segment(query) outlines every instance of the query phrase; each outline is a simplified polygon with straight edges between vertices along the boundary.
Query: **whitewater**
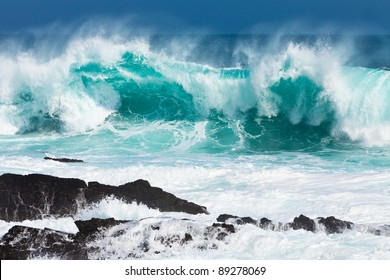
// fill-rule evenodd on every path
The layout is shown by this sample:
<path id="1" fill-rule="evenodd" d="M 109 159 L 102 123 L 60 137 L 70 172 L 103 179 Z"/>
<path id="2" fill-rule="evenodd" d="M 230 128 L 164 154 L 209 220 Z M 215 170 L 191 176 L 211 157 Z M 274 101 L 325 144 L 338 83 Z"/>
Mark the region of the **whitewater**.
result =
<path id="1" fill-rule="evenodd" d="M 73 218 L 48 218 L 20 223 L 0 221 L 1 237 L 15 224 L 52 229 L 75 233 L 74 219 L 109 218 L 140 221 L 131 225 L 120 225 L 127 234 L 119 237 L 105 236 L 91 245 L 102 249 L 104 255 L 96 254 L 95 258 L 125 259 L 131 250 L 148 259 L 390 259 L 390 236 L 373 235 L 366 229 L 390 224 L 390 42 L 387 36 L 360 36 L 349 38 L 326 36 L 260 36 L 220 35 L 194 36 L 105 36 L 96 34 L 85 36 L 0 36 L 0 174 L 9 173 L 25 174 L 38 173 L 115 185 L 127 183 L 141 178 L 181 198 L 206 206 L 210 214 L 164 213 L 142 205 L 126 204 L 116 199 L 110 198 L 81 211 Z M 218 243 L 218 249 L 198 250 L 205 241 L 196 234 L 223 213 L 287 222 L 302 214 L 313 218 L 332 216 L 355 223 L 356 227 L 341 234 L 314 233 L 301 230 L 278 231 L 264 230 L 252 225 L 241 225 L 235 234 Z M 153 240 L 153 233 L 147 230 L 151 224 L 161 220 L 167 221 L 162 232 L 180 232 L 191 223 L 194 239 L 193 246 L 177 246 L 167 250 Z M 83 163 L 65 163 L 43 160 L 45 156 L 83 159 Z M 137 252 L 140 239 L 150 239 L 151 252 Z"/>

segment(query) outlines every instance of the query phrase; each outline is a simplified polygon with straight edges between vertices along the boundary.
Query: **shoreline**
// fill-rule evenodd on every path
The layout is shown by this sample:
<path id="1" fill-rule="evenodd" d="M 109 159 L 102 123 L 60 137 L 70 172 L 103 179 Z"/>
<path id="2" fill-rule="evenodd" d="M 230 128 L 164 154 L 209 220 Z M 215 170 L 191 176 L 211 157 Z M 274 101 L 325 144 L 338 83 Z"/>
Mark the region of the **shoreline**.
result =
<path id="1" fill-rule="evenodd" d="M 158 188 L 150 186 L 146 180 L 139 180 L 119 186 L 103 185 L 97 182 L 86 183 L 82 180 L 57 177 L 39 174 L 22 175 L 12 174 L 2 174 L 0 178 L 0 190 L 3 194 L 0 200 L 0 219 L 10 222 L 21 222 L 26 219 L 37 220 L 47 217 L 59 218 L 64 217 L 73 217 L 74 222 L 78 229 L 76 234 L 46 228 L 42 229 L 27 226 L 15 225 L 0 239 L 0 259 L 58 258 L 63 259 L 95 259 L 97 254 L 105 260 L 104 248 L 91 248 L 91 244 L 96 243 L 105 238 L 131 238 L 132 233 L 131 229 L 137 226 L 143 226 L 144 239 L 136 251 L 128 251 L 128 258 L 143 258 L 138 251 L 146 253 L 155 245 L 148 243 L 155 242 L 163 250 L 169 251 L 173 247 L 192 247 L 198 250 L 201 255 L 204 250 L 213 250 L 224 244 L 229 243 L 231 235 L 239 235 L 244 226 L 255 226 L 259 230 L 281 232 L 301 230 L 314 233 L 325 233 L 326 235 L 341 234 L 347 231 L 359 230 L 378 236 L 390 236 L 390 225 L 375 227 L 360 225 L 338 219 L 332 216 L 312 219 L 301 214 L 291 222 L 285 223 L 271 220 L 265 217 L 258 219 L 250 217 L 240 217 L 228 214 L 220 214 L 214 222 L 203 223 L 195 219 L 199 214 L 208 215 L 207 208 L 179 198 Z M 132 220 L 117 220 L 113 218 L 102 219 L 97 217 L 86 220 L 75 220 L 75 213 L 79 210 L 106 198 L 112 195 L 128 203 L 144 204 L 150 208 L 163 212 L 180 212 L 193 215 L 194 219 L 166 217 L 157 217 Z M 160 250 L 153 253 L 160 254 Z M 151 240 L 150 235 L 154 236 Z"/>

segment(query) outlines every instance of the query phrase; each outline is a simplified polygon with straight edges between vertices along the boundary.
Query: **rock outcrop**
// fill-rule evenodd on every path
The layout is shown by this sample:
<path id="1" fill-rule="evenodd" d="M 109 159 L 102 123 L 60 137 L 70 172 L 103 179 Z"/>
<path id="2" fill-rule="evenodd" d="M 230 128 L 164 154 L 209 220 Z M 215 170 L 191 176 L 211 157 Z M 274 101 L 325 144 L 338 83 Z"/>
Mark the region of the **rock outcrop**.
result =
<path id="1" fill-rule="evenodd" d="M 291 229 L 296 230 L 302 229 L 307 231 L 314 232 L 318 231 L 323 230 L 328 234 L 341 233 L 348 229 L 352 229 L 354 224 L 352 222 L 340 220 L 332 216 L 325 218 L 321 217 L 314 219 L 308 217 L 303 215 L 294 218 L 293 222 L 285 223 L 272 221 L 265 217 L 258 220 L 248 217 L 240 217 L 227 214 L 222 214 L 216 220 L 220 222 L 231 223 L 239 225 L 244 224 L 253 224 L 258 226 L 263 229 L 276 230 L 282 231 Z"/>
<path id="2" fill-rule="evenodd" d="M 108 219 L 94 219 L 87 221 L 76 221 L 75 223 L 79 230 L 78 234 L 73 234 L 57 231 L 50 229 L 38 229 L 30 227 L 20 226 L 13 226 L 3 237 L 0 244 L 0 259 L 8 259 L 19 260 L 33 258 L 55 258 L 73 260 L 81 260 L 88 259 L 88 254 L 89 250 L 86 245 L 87 242 L 98 238 L 98 234 L 114 226 L 128 222 L 129 221 L 118 221 L 112 218 Z"/>
<path id="3" fill-rule="evenodd" d="M 66 163 L 80 163 L 85 161 L 77 159 L 63 158 L 56 158 L 48 157 L 44 157 L 45 160 L 50 160 Z"/>
<path id="4" fill-rule="evenodd" d="M 386 225 L 376 228 L 371 227 L 359 228 L 349 222 L 340 220 L 333 217 L 311 219 L 303 215 L 295 218 L 293 222 L 287 223 L 274 222 L 266 218 L 258 219 L 254 225 L 252 220 L 224 214 L 217 218 L 219 222 L 207 225 L 186 219 L 164 218 L 148 218 L 140 220 L 124 221 L 112 219 L 99 219 L 95 218 L 87 221 L 74 221 L 79 231 L 75 234 L 67 233 L 50 229 L 39 229 L 21 226 L 13 226 L 0 241 L 0 259 L 25 259 L 36 258 L 77 259 L 82 259 L 149 258 L 156 254 L 170 254 L 170 250 L 179 250 L 187 248 L 201 251 L 218 249 L 220 245 L 224 246 L 231 241 L 230 236 L 234 234 L 240 234 L 240 230 L 248 224 L 257 226 L 261 229 L 278 231 L 297 230 L 306 230 L 314 233 L 323 230 L 328 234 L 341 233 L 347 229 L 359 230 L 363 232 L 381 235 L 390 236 L 390 226 Z M 248 223 L 242 223 L 244 219 Z"/>
<path id="5" fill-rule="evenodd" d="M 150 208 L 157 209 L 163 212 L 184 212 L 192 214 L 208 213 L 206 207 L 178 198 L 174 195 L 164 191 L 160 188 L 150 186 L 149 182 L 142 180 L 138 180 L 134 182 L 118 186 L 114 186 L 104 185 L 97 182 L 91 182 L 87 184 L 83 181 L 78 179 L 60 178 L 52 176 L 37 174 L 26 175 L 6 174 L 0 175 L 0 219 L 7 221 L 22 221 L 28 219 L 40 219 L 47 216 L 62 217 L 75 215 L 78 210 L 91 204 L 96 203 L 110 196 L 120 199 L 127 203 L 135 202 L 144 204 Z"/>
<path id="6" fill-rule="evenodd" d="M 75 235 L 57 231 L 50 229 L 39 229 L 21 226 L 13 226 L 2 239 L 0 245 L 0 259 L 5 260 L 23 260 L 33 258 L 56 258 L 74 260 L 82 260 L 88 258 L 87 250 L 83 243 L 77 242 L 73 242 Z"/>
<path id="7" fill-rule="evenodd" d="M 19 260 L 35 258 L 51 258 L 73 260 L 95 259 L 106 258 L 112 251 L 106 252 L 107 249 L 104 242 L 98 243 L 102 238 L 109 237 L 111 242 L 117 238 L 120 239 L 126 235 L 132 236 L 131 230 L 131 226 L 141 221 L 118 221 L 111 218 L 109 219 L 94 219 L 86 221 L 76 221 L 75 223 L 80 231 L 76 234 L 73 234 L 61 232 L 50 229 L 39 229 L 21 226 L 14 226 L 8 232 L 0 241 L 0 259 L 6 260 L 8 259 Z M 150 252 L 153 247 L 169 251 L 172 247 L 193 246 L 200 250 L 217 249 L 220 242 L 224 242 L 227 236 L 234 233 L 235 229 L 233 225 L 215 223 L 200 230 L 191 230 L 191 226 L 188 226 L 185 231 L 180 233 L 161 230 L 165 221 L 161 221 L 157 224 L 148 224 L 142 229 L 145 234 L 144 239 L 135 238 L 138 242 L 134 247 L 130 247 L 126 253 L 129 258 L 140 258 L 144 254 Z M 160 251 L 151 251 L 154 254 L 160 254 Z M 193 239 L 199 239 L 196 244 Z M 124 224 L 122 226 L 114 228 L 113 227 Z M 180 224 L 180 219 L 176 221 Z"/>

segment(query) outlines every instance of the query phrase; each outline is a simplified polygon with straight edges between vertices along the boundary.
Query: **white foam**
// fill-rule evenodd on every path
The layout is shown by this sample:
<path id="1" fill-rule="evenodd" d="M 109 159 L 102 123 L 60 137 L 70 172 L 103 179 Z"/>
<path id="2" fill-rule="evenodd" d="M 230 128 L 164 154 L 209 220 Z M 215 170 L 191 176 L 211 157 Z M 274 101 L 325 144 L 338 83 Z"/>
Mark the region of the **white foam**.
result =
<path id="1" fill-rule="evenodd" d="M 278 53 L 261 54 L 260 57 L 252 54 L 252 69 L 251 82 L 259 100 L 258 107 L 260 114 L 270 117 L 278 115 L 280 110 L 280 100 L 270 91 L 270 87 L 282 79 L 290 79 L 294 80 L 302 76 L 310 78 L 315 84 L 323 89 L 316 99 L 316 103 L 308 110 L 302 107 L 302 98 L 308 98 L 303 96 L 289 113 L 290 121 L 294 124 L 299 123 L 303 117 L 307 118 L 310 125 L 316 126 L 327 120 L 331 109 L 335 111 L 336 122 L 332 132 L 335 136 L 342 136 L 346 133 L 349 138 L 355 141 L 361 141 L 368 146 L 385 146 L 390 144 L 390 113 L 389 101 L 387 92 L 390 85 L 390 75 L 388 71 L 358 67 L 343 67 L 344 63 L 348 57 L 340 46 L 330 47 L 326 45 L 311 47 L 300 44 L 289 44 L 285 50 Z M 331 107 L 327 111 L 322 109 L 325 102 L 331 102 Z"/>
<path id="2" fill-rule="evenodd" d="M 76 219 L 89 219 L 93 217 L 133 220 L 154 217 L 154 219 L 147 219 L 136 227 L 123 225 L 126 235 L 117 239 L 109 235 L 98 242 L 98 246 L 107 247 L 106 252 L 112 258 L 124 258 L 146 238 L 150 241 L 150 253 L 144 255 L 145 258 L 182 258 L 186 259 L 197 258 L 302 259 L 385 259 L 389 257 L 389 238 L 355 230 L 333 235 L 300 231 L 278 232 L 265 231 L 251 226 L 242 227 L 240 231 L 230 236 L 227 242 L 218 242 L 218 250 L 199 251 L 198 246 L 203 245 L 211 247 L 212 243 L 205 242 L 200 234 L 191 245 L 183 247 L 178 246 L 170 250 L 164 250 L 159 243 L 153 241 L 153 235 L 148 235 L 148 225 L 162 220 L 173 219 L 161 233 L 168 234 L 183 233 L 187 225 L 180 218 L 187 218 L 194 221 L 192 232 L 194 236 L 207 226 L 213 223 L 218 215 L 224 213 L 242 216 L 250 216 L 256 219 L 264 217 L 277 221 L 289 222 L 301 213 L 312 218 L 331 216 L 363 225 L 372 224 L 381 225 L 390 223 L 390 194 L 387 190 L 390 180 L 390 173 L 382 169 L 351 172 L 336 168 L 337 163 L 322 162 L 317 158 L 308 156 L 288 160 L 284 167 L 282 156 L 264 156 L 239 158 L 234 161 L 222 157 L 208 158 L 206 162 L 200 158 L 134 158 L 134 162 L 125 162 L 123 167 L 110 167 L 102 168 L 86 162 L 82 165 L 67 165 L 56 162 L 40 160 L 34 161 L 27 157 L 23 161 L 1 157 L 2 169 L 19 168 L 20 173 L 30 173 L 30 169 L 36 172 L 66 177 L 72 177 L 114 185 L 118 185 L 141 178 L 149 180 L 153 186 L 161 187 L 177 196 L 207 207 L 211 215 L 192 215 L 181 213 L 162 213 L 142 205 L 126 204 L 116 199 L 108 199 L 78 213 Z M 23 222 L 22 224 L 73 232 L 77 231 L 73 224 L 73 219 L 65 219 Z M 3 235 L 13 224 L 2 222 L 1 231 Z M 327 163 L 331 165 L 328 170 L 324 169 Z M 156 255 L 153 250 L 163 252 Z"/>
<path id="3" fill-rule="evenodd" d="M 381 169 L 377 171 L 357 169 L 349 171 L 346 166 L 340 167 L 340 163 L 322 161 L 315 157 L 293 158 L 281 164 L 283 158 L 276 155 L 275 157 L 244 157 L 240 160 L 232 160 L 221 158 L 208 158 L 207 162 L 200 158 L 137 157 L 122 163 L 122 166 L 110 167 L 110 164 L 104 167 L 86 162 L 81 165 L 68 165 L 52 161 L 32 160 L 28 157 L 16 158 L 2 157 L 2 167 L 5 172 L 28 173 L 41 173 L 82 179 L 86 181 L 98 181 L 104 184 L 119 185 L 142 178 L 147 180 L 154 186 L 160 187 L 180 197 L 207 207 L 212 216 L 216 216 L 223 213 L 259 218 L 264 217 L 284 222 L 290 221 L 296 216 L 303 214 L 314 218 L 320 216 L 333 216 L 359 223 L 388 223 L 390 216 L 389 193 L 385 190 L 390 181 L 390 173 Z M 114 209 L 123 207 L 118 202 L 112 201 Z M 110 208 L 110 203 L 103 203 L 101 207 Z"/>
<path id="4" fill-rule="evenodd" d="M 390 113 L 387 91 L 389 87 L 390 75 L 388 71 L 341 67 L 347 58 L 342 46 L 330 46 L 325 43 L 312 47 L 302 44 L 288 44 L 284 49 L 279 46 L 256 53 L 256 49 L 245 49 L 249 57 L 251 75 L 247 78 L 229 78 L 222 72 L 241 68 L 219 69 L 208 65 L 186 61 L 183 48 L 179 53 L 171 52 L 152 52 L 146 38 L 140 38 L 128 40 L 118 37 L 105 38 L 97 36 L 70 39 L 63 52 L 55 56 L 44 59 L 33 52 L 17 52 L 12 55 L 0 55 L 2 62 L 0 89 L 0 119 L 3 123 L 0 133 L 10 135 L 29 129 L 31 118 L 46 113 L 61 120 L 65 130 L 77 133 L 98 128 L 121 102 L 117 92 L 108 83 L 102 83 L 88 89 L 84 89 L 78 78 L 71 75 L 71 69 L 90 62 L 98 62 L 109 68 L 115 66 L 127 51 L 144 57 L 144 63 L 162 73 L 164 77 L 183 86 L 186 91 L 193 96 L 198 111 L 207 117 L 210 109 L 221 111 L 229 117 L 257 106 L 260 115 L 269 117 L 279 115 L 280 100 L 270 91 L 270 87 L 281 79 L 296 79 L 301 76 L 308 77 L 318 86 L 323 88 L 312 108 L 304 108 L 303 95 L 289 113 L 290 121 L 294 124 L 298 123 L 306 116 L 310 125 L 319 125 L 329 117 L 329 112 L 323 110 L 324 102 L 329 102 L 336 115 L 336 123 L 332 133 L 337 136 L 346 134 L 353 140 L 363 141 L 368 146 L 389 145 Z M 106 79 L 104 73 L 88 74 L 96 81 Z M 124 75 L 134 79 L 134 75 L 118 67 Z M 137 77 L 135 81 L 142 82 L 143 78 Z"/>
<path id="5" fill-rule="evenodd" d="M 209 223 L 203 223 L 170 219 L 149 219 L 138 222 L 125 224 L 112 228 L 97 240 L 92 242 L 88 246 L 102 249 L 89 257 L 93 258 L 124 259 L 132 258 L 153 259 L 307 259 L 311 260 L 322 259 L 386 259 L 390 257 L 390 252 L 387 248 L 390 243 L 390 238 L 382 236 L 374 236 L 370 234 L 353 231 L 348 231 L 341 234 L 327 235 L 323 233 L 314 233 L 301 230 L 295 231 L 275 232 L 261 229 L 252 225 L 236 226 L 236 232 L 229 235 L 223 240 L 218 240 L 203 235 Z M 180 240 L 184 238 L 186 233 L 191 235 L 191 241 L 181 244 Z M 158 226 L 159 230 L 153 230 L 151 226 Z M 169 244 L 169 238 L 176 241 Z M 120 235 L 114 233 L 120 231 Z M 164 241 L 170 245 L 165 245 Z"/>
<path id="6" fill-rule="evenodd" d="M 336 82 L 333 83 L 333 96 L 339 116 L 339 123 L 337 129 L 348 134 L 352 140 L 362 140 L 367 146 L 384 146 L 390 144 L 390 109 L 388 95 L 388 89 L 390 86 L 390 75 L 388 71 L 376 70 L 371 70 L 363 68 L 348 68 L 343 70 L 344 86 Z"/>
<path id="7" fill-rule="evenodd" d="M 148 217 L 159 217 L 163 214 L 157 210 L 151 209 L 144 205 L 139 205 L 135 203 L 129 204 L 125 203 L 122 201 L 111 197 L 103 200 L 96 204 L 89 206 L 82 210 L 81 209 L 74 219 L 87 220 L 94 218 L 99 218 L 103 219 L 108 218 L 114 218 L 118 220 L 135 220 L 142 219 Z"/>
<path id="8" fill-rule="evenodd" d="M 27 220 L 20 222 L 5 222 L 4 220 L 0 220 L 0 238 L 2 238 L 8 231 L 11 227 L 18 225 L 29 227 L 37 228 L 41 229 L 48 228 L 59 231 L 70 233 L 77 233 L 78 229 L 74 223 L 74 220 L 69 217 L 67 218 L 59 218 L 57 219 L 53 218 L 49 218 L 38 220 Z"/>
<path id="9" fill-rule="evenodd" d="M 64 52 L 47 60 L 42 59 L 31 52 L 21 52 L 6 56 L 0 55 L 2 62 L 0 88 L 0 118 L 3 124 L 0 133 L 10 135 L 14 134 L 20 130 L 28 130 L 30 118 L 38 116 L 42 117 L 42 113 L 57 117 L 65 124 L 65 131 L 81 132 L 95 128 L 104 122 L 117 106 L 119 102 L 119 94 L 107 85 L 101 85 L 86 89 L 81 84 L 78 78 L 72 76 L 71 69 L 92 61 L 98 61 L 109 67 L 114 63 L 120 61 L 122 55 L 127 51 L 133 51 L 137 53 L 148 53 L 148 47 L 143 40 L 136 40 L 125 43 L 119 41 L 103 39 L 99 37 L 90 38 L 74 39 L 68 45 Z M 95 77 L 102 80 L 103 76 Z"/>

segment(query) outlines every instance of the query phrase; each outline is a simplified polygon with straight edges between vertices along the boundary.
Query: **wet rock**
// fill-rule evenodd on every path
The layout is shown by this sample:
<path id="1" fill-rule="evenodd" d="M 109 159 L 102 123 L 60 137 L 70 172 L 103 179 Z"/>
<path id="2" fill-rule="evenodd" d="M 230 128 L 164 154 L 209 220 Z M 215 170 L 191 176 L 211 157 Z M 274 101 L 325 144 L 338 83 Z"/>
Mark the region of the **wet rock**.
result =
<path id="1" fill-rule="evenodd" d="M 347 229 L 352 229 L 354 224 L 351 222 L 341 220 L 336 218 L 332 216 L 325 218 L 321 217 L 314 219 L 308 217 L 303 215 L 294 218 L 293 222 L 284 223 L 276 222 L 264 217 L 259 220 L 256 220 L 250 217 L 240 217 L 232 215 L 226 214 L 221 214 L 217 219 L 218 222 L 230 222 L 234 224 L 240 225 L 245 224 L 252 224 L 256 225 L 265 230 L 282 231 L 291 230 L 289 229 L 297 230 L 301 229 L 312 232 L 316 232 L 323 229 L 327 234 L 340 233 Z M 321 227 L 323 228 L 317 226 L 317 222 Z"/>
<path id="2" fill-rule="evenodd" d="M 7 174 L 0 175 L 0 219 L 7 221 L 22 221 L 28 219 L 40 219 L 50 215 L 56 217 L 73 216 L 79 210 L 91 204 L 99 202 L 107 197 L 111 196 L 119 199 L 127 203 L 135 202 L 139 204 L 141 203 L 151 208 L 166 212 L 185 212 L 191 214 L 208 213 L 206 207 L 178 198 L 172 194 L 164 191 L 160 188 L 150 186 L 149 182 L 142 180 L 138 180 L 134 182 L 118 186 L 113 186 L 101 184 L 97 182 L 91 182 L 87 185 L 84 181 L 78 179 L 64 178 L 38 174 L 25 175 Z"/>
<path id="3" fill-rule="evenodd" d="M 257 223 L 258 222 L 250 217 L 240 217 L 242 218 L 238 218 L 242 221 L 243 224 L 252 224 L 256 225 Z"/>
<path id="4" fill-rule="evenodd" d="M 76 163 L 85 162 L 82 160 L 75 159 L 65 158 L 58 158 L 44 157 L 45 160 L 50 160 L 66 163 Z"/>
<path id="5" fill-rule="evenodd" d="M 62 217 L 75 214 L 79 205 L 85 206 L 86 202 L 84 196 L 84 192 L 87 186 L 84 181 L 77 179 L 68 179 L 38 174 L 24 175 L 4 174 L 0 176 L 0 219 L 7 221 L 22 221 L 28 219 L 39 219 L 43 218 L 47 215 L 61 216 Z"/>
<path id="6" fill-rule="evenodd" d="M 260 221 L 259 225 L 263 228 L 267 228 L 272 224 L 272 220 L 267 219 L 267 218 L 264 217 L 260 219 Z"/>
<path id="7" fill-rule="evenodd" d="M 210 226 L 206 227 L 204 234 L 205 241 L 206 240 L 212 240 L 214 239 L 220 241 L 224 241 L 226 237 L 230 234 L 235 233 L 235 229 L 234 225 L 223 223 L 215 223 Z"/>
<path id="8" fill-rule="evenodd" d="M 73 234 L 65 233 L 48 229 L 39 229 L 21 226 L 15 226 L 8 231 L 8 232 L 2 239 L 0 247 L 0 259 L 6 260 L 7 259 L 19 260 L 32 258 L 36 257 L 68 259 L 73 260 L 78 260 L 87 259 L 87 249 L 79 243 L 72 242 L 75 236 Z"/>
<path id="9" fill-rule="evenodd" d="M 181 241 L 181 245 L 185 244 L 193 240 L 192 236 L 190 235 L 192 234 L 186 233 L 185 233 L 184 237 Z"/>
<path id="10" fill-rule="evenodd" d="M 0 241 L 0 259 L 58 258 L 63 259 L 103 259 L 116 253 L 111 246 L 107 251 L 107 244 L 129 239 L 135 236 L 137 241 L 124 254 L 129 258 L 142 258 L 151 254 L 167 253 L 172 248 L 188 247 L 199 249 L 200 251 L 217 249 L 221 243 L 228 243 L 230 234 L 239 234 L 240 226 L 224 223 L 214 223 L 210 226 L 196 225 L 194 221 L 176 220 L 181 227 L 179 232 L 172 226 L 172 220 L 162 219 L 156 222 L 154 217 L 151 223 L 146 223 L 139 221 L 120 221 L 112 218 L 106 219 L 93 219 L 86 221 L 75 221 L 79 231 L 76 235 L 48 229 L 38 229 L 21 226 L 14 226 Z M 357 229 L 351 222 L 340 220 L 333 217 L 311 219 L 301 214 L 292 222 L 284 224 L 263 218 L 256 222 L 259 227 L 268 230 L 282 231 L 286 230 L 301 229 L 313 232 L 323 230 L 329 234 L 342 232 L 346 229 Z M 386 225 L 378 227 L 361 226 L 360 230 L 377 235 L 390 235 L 390 225 Z M 168 227 L 164 226 L 165 221 L 169 223 Z M 100 242 L 101 237 L 104 242 Z"/>
<path id="11" fill-rule="evenodd" d="M 0 259 L 7 259 L 53 258 L 60 259 L 104 259 L 107 255 L 110 256 L 113 252 L 111 247 L 106 253 L 107 243 L 99 241 L 108 239 L 114 243 L 121 239 L 124 235 L 129 234 L 131 239 L 134 232 L 131 230 L 134 225 L 138 226 L 140 221 L 119 221 L 112 218 L 108 219 L 93 219 L 86 221 L 76 221 L 75 223 L 80 231 L 76 234 L 72 234 L 48 229 L 39 229 L 22 226 L 14 226 L 8 232 L 0 241 Z M 192 223 L 187 225 L 185 231 L 178 233 L 173 229 L 168 232 L 166 228 L 162 231 L 153 225 L 147 225 L 142 232 L 144 235 L 133 247 L 129 246 L 129 251 L 125 252 L 129 258 L 140 258 L 146 254 L 156 252 L 156 243 L 159 243 L 157 247 L 165 251 L 175 248 L 190 246 L 195 248 L 212 249 L 218 248 L 218 242 L 226 242 L 226 237 L 235 232 L 235 226 L 222 223 L 216 223 L 205 228 L 201 227 L 194 230 Z M 160 226 L 166 221 L 162 220 Z"/>
<path id="12" fill-rule="evenodd" d="M 173 235 L 159 236 L 155 238 L 155 241 L 158 241 L 165 246 L 171 248 L 175 243 L 180 244 L 184 244 L 184 238 L 177 234 L 171 234 Z"/>
<path id="13" fill-rule="evenodd" d="M 262 218 L 261 218 L 258 224 L 259 227 L 263 229 L 274 230 L 272 231 L 281 230 L 285 230 L 285 226 L 281 223 L 279 222 L 275 222 L 264 217 Z"/>
<path id="14" fill-rule="evenodd" d="M 185 212 L 191 214 L 208 214 L 206 207 L 200 206 L 194 203 L 178 198 L 172 194 L 164 191 L 160 188 L 155 187 L 151 187 L 148 181 L 142 180 L 137 180 L 137 181 L 119 186 L 119 190 L 118 192 L 120 197 L 130 202 L 135 200 L 139 203 L 142 203 L 146 205 L 151 208 L 158 209 L 165 212 Z"/>
<path id="15" fill-rule="evenodd" d="M 118 221 L 112 218 L 108 219 L 94 219 L 86 221 L 76 221 L 75 223 L 79 230 L 78 234 L 71 234 L 46 228 L 42 229 L 22 226 L 14 226 L 4 235 L 0 243 L 0 259 L 8 259 L 19 260 L 39 257 L 54 258 L 73 260 L 79 260 L 88 259 L 88 250 L 86 244 L 88 242 L 94 240 L 98 237 L 98 233 L 102 232 L 114 226 L 128 222 L 129 221 Z"/>
<path id="16" fill-rule="evenodd" d="M 130 221 L 120 220 L 116 220 L 113 218 L 103 219 L 93 218 L 90 220 L 83 221 L 79 220 L 74 222 L 79 230 L 80 231 L 76 234 L 77 239 L 88 240 L 94 239 L 98 233 L 114 226 L 125 223 L 129 222 Z"/>
<path id="17" fill-rule="evenodd" d="M 250 217 L 240 217 L 227 214 L 221 214 L 217 219 L 218 222 L 222 222 L 223 223 L 229 220 L 230 219 L 236 224 L 240 225 L 245 224 L 252 224 L 256 225 L 257 223 L 258 222 L 254 219 Z"/>
<path id="18" fill-rule="evenodd" d="M 220 224 L 218 223 L 214 223 L 212 226 L 212 227 L 217 228 L 221 228 L 226 230 L 226 232 L 231 233 L 235 233 L 235 227 L 232 225 L 224 223 Z"/>
<path id="19" fill-rule="evenodd" d="M 294 230 L 302 229 L 313 232 L 316 230 L 315 221 L 301 214 L 299 217 L 295 217 L 291 226 Z"/>
<path id="20" fill-rule="evenodd" d="M 327 233 L 331 234 L 336 233 L 341 233 L 347 229 L 352 229 L 353 223 L 348 221 L 344 221 L 339 219 L 337 219 L 333 216 L 329 216 L 331 217 L 324 218 L 322 217 L 318 218 L 318 223 L 324 226 Z"/>
<path id="21" fill-rule="evenodd" d="M 123 223 L 130 222 L 127 220 L 116 220 L 113 218 L 103 219 L 95 218 L 91 218 L 93 219 L 83 221 L 81 220 L 75 221 L 75 223 L 80 232 L 84 234 L 92 234 L 102 229 L 106 229 Z"/>
<path id="22" fill-rule="evenodd" d="M 225 222 L 229 219 L 236 219 L 240 217 L 236 216 L 235 216 L 227 214 L 222 214 L 218 216 L 217 219 L 218 222 Z"/>

